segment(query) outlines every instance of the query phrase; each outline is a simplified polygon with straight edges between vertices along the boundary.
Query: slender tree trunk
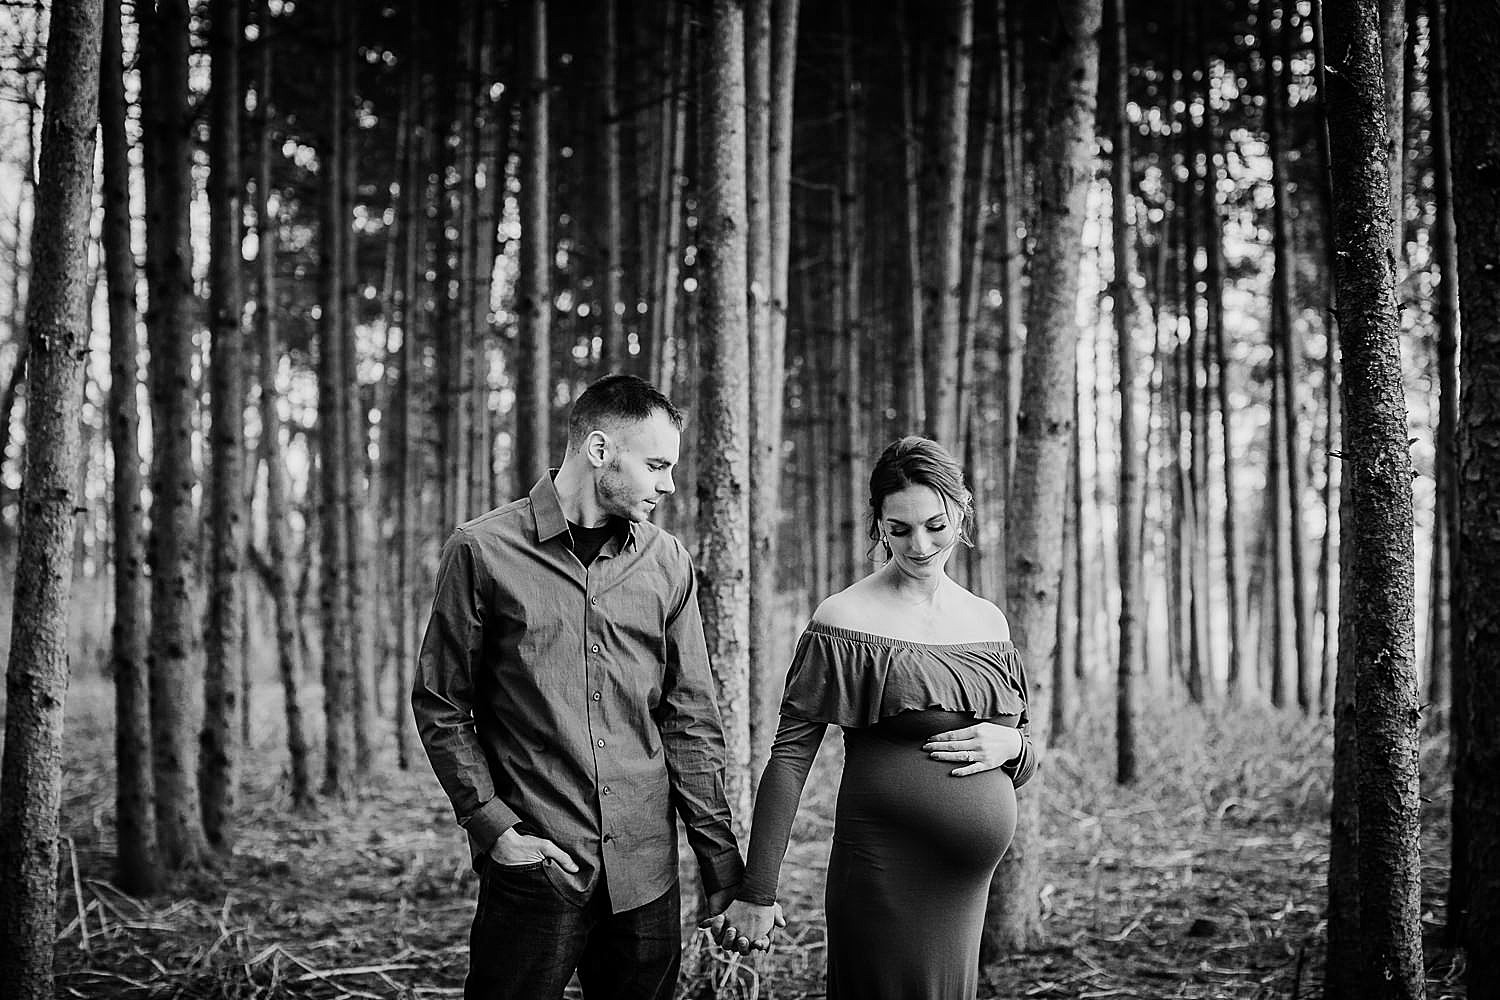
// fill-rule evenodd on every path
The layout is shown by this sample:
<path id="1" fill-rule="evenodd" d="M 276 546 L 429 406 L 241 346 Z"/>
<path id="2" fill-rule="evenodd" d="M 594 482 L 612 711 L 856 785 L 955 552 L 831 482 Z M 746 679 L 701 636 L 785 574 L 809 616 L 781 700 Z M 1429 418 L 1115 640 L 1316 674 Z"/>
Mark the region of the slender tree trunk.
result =
<path id="1" fill-rule="evenodd" d="M 350 449 L 347 437 L 349 429 L 347 393 L 357 390 L 346 381 L 343 327 L 343 256 L 347 251 L 343 192 L 346 128 L 343 127 L 346 61 L 336 55 L 330 62 L 330 111 L 327 142 L 329 167 L 324 181 L 320 242 L 320 297 L 323 309 L 319 320 L 318 398 L 319 458 L 320 607 L 322 619 L 325 726 L 324 794 L 341 798 L 353 793 L 357 767 L 356 754 L 357 705 L 355 652 L 350 614 L 348 503 Z M 335 0 L 326 23 L 331 32 L 338 36 L 342 0 Z"/>
<path id="2" fill-rule="evenodd" d="M 772 319 L 773 281 L 770 156 L 774 45 L 771 0 L 751 0 L 746 7 L 746 100 L 749 349 L 750 359 L 750 489 L 749 720 L 752 780 L 756 780 L 765 764 L 776 725 L 781 673 L 771 658 L 777 571 L 776 544 L 782 433 L 779 420 L 784 378 L 784 347 L 776 342 Z M 776 81 L 790 90 L 790 81 Z"/>
<path id="3" fill-rule="evenodd" d="M 1057 73 L 1040 162 L 1040 194 L 1036 249 L 1023 374 L 1015 477 L 1007 524 L 1007 611 L 1016 643 L 1033 665 L 1030 713 L 1033 741 L 1044 748 L 1049 693 L 1038 680 L 1048 677 L 1055 634 L 1067 452 L 1071 437 L 1071 402 L 1066 391 L 1077 343 L 1076 301 L 1087 191 L 1092 173 L 1091 145 L 1094 138 L 1102 0 L 1063 0 L 1053 64 Z M 1022 798 L 1018 836 L 998 869 L 990 894 L 983 949 L 987 955 L 1030 947 L 1041 938 L 1038 889 L 1040 877 L 1039 795 L 1035 790 Z"/>
<path id="4" fill-rule="evenodd" d="M 1390 214 L 1393 220 L 1392 247 L 1397 262 L 1404 260 L 1403 234 L 1405 215 L 1404 191 L 1406 151 L 1405 134 L 1405 71 L 1407 40 L 1406 0 L 1379 0 L 1379 26 L 1386 107 L 1386 130 L 1389 171 Z"/>
<path id="5" fill-rule="evenodd" d="M 1271 163 L 1273 195 L 1273 243 L 1275 266 L 1272 281 L 1272 336 L 1277 362 L 1272 369 L 1280 379 L 1277 395 L 1280 406 L 1280 439 L 1272 442 L 1280 449 L 1286 487 L 1286 546 L 1289 551 L 1289 596 L 1292 604 L 1293 646 L 1297 705 L 1305 712 L 1311 711 L 1311 668 L 1304 560 L 1306 546 L 1302 521 L 1302 485 L 1296 398 L 1297 358 L 1292 326 L 1292 253 L 1286 159 L 1283 147 L 1288 131 L 1285 81 L 1290 68 L 1288 39 L 1292 28 L 1284 21 L 1291 16 L 1289 7 L 1280 7 L 1281 24 L 1278 32 L 1280 69 L 1270 58 L 1270 46 L 1266 48 L 1268 147 Z M 1278 642 L 1277 656 L 1284 646 Z"/>
<path id="6" fill-rule="evenodd" d="M 240 0 L 213 0 L 211 11 L 210 173 L 209 190 L 211 237 L 210 288 L 212 464 L 208 499 L 210 531 L 208 616 L 205 635 L 205 707 L 199 766 L 205 832 L 212 846 L 222 851 L 232 847 L 239 749 L 235 724 L 239 708 L 237 688 L 244 623 L 240 581 L 245 548 L 243 422 L 244 400 L 242 368 L 243 336 L 241 317 L 243 303 L 240 286 L 242 193 L 239 138 L 242 101 L 239 72 Z"/>
<path id="7" fill-rule="evenodd" d="M 500 139 L 504 125 L 499 112 L 501 106 L 491 99 L 491 86 L 496 77 L 495 31 L 496 5 L 481 2 L 476 19 L 477 48 L 472 96 L 477 147 L 469 297 L 472 302 L 469 355 L 470 401 L 468 408 L 468 516 L 474 517 L 490 509 L 495 460 L 489 415 L 491 353 L 495 342 L 490 316 L 497 241 L 497 207 L 503 204 L 505 166 Z M 616 283 L 608 314 L 620 323 L 613 307 L 619 296 L 618 235 L 616 231 L 613 269 Z M 618 192 L 618 132 L 616 128 L 615 151 L 615 187 Z M 618 209 L 613 227 L 618 231 Z M 624 356 L 621 347 L 615 357 Z"/>
<path id="8" fill-rule="evenodd" d="M 701 0 L 705 48 L 701 67 L 699 157 L 700 193 L 699 268 L 702 305 L 702 355 L 699 529 L 703 552 L 699 574 L 699 595 L 725 732 L 728 801 L 737 826 L 745 830 L 750 807 L 749 656 L 749 378 L 749 318 L 747 312 L 747 239 L 745 105 L 745 28 L 743 7 L 734 0 Z"/>
<path id="9" fill-rule="evenodd" d="M 1083 646 L 1075 640 L 1068 656 L 1069 638 L 1082 635 L 1082 590 L 1079 583 L 1083 562 L 1075 557 L 1079 551 L 1081 505 L 1078 494 L 1082 487 L 1080 418 L 1081 414 L 1081 392 L 1078 385 L 1078 367 L 1075 356 L 1073 387 L 1073 419 L 1067 491 L 1067 505 L 1063 527 L 1064 560 L 1060 582 L 1058 622 L 1052 676 L 1053 686 L 1050 719 L 1050 735 L 1054 745 L 1060 744 L 1070 728 L 1069 702 L 1070 676 L 1077 678 Z"/>
<path id="10" fill-rule="evenodd" d="M 55 0 L 51 8 L 45 77 L 46 93 L 39 179 L 36 187 L 26 325 L 31 346 L 25 456 L 7 681 L 7 721 L 0 778 L 0 940 L 0 993 L 11 1000 L 52 999 L 64 702 L 68 680 L 67 628 L 76 511 L 84 502 L 74 491 L 89 335 L 86 271 L 99 91 L 102 2 L 98 0 Z"/>
<path id="11" fill-rule="evenodd" d="M 942 209 L 938 232 L 935 274 L 937 286 L 936 313 L 931 337 L 927 339 L 930 352 L 926 369 L 930 384 L 927 403 L 927 424 L 933 437 L 959 452 L 959 412 L 963 222 L 973 45 L 973 0 L 953 0 L 948 18 L 944 76 L 949 85 L 944 96 L 942 127 L 938 157 Z"/>
<path id="12" fill-rule="evenodd" d="M 658 219 L 661 272 L 656 317 L 651 347 L 653 380 L 665 390 L 673 384 L 679 367 L 677 330 L 679 321 L 678 298 L 682 259 L 682 185 L 686 167 L 688 90 L 693 62 L 692 19 L 680 10 L 674 23 L 677 34 L 671 107 L 665 117 L 670 136 L 663 158 L 663 180 Z"/>
<path id="13" fill-rule="evenodd" d="M 401 343 L 395 404 L 396 442 L 396 517 L 397 575 L 394 597 L 397 646 L 393 719 L 398 767 L 406 771 L 419 756 L 413 719 L 406 698 L 416 654 L 417 602 L 415 580 L 419 568 L 416 526 L 420 505 L 421 453 L 418 447 L 414 385 L 419 357 L 418 325 L 421 312 L 417 301 L 421 288 L 423 206 L 424 202 L 423 156 L 430 144 L 417 124 L 421 121 L 421 56 L 413 59 L 406 82 L 407 119 L 413 126 L 403 154 L 399 218 L 402 243 L 402 263 L 400 269 L 400 305 Z M 421 39 L 421 6 L 411 6 L 411 39 Z M 503 165 L 494 181 L 501 184 L 504 174 Z"/>
<path id="14" fill-rule="evenodd" d="M 843 0 L 844 29 L 841 49 L 842 85 L 840 108 L 844 156 L 838 193 L 839 205 L 837 235 L 841 249 L 842 270 L 838 274 L 835 294 L 841 297 L 842 323 L 837 331 L 841 343 L 840 376 L 844 401 L 841 457 L 845 502 L 842 522 L 833 527 L 847 548 L 848 582 L 863 576 L 867 546 L 862 530 L 866 496 L 866 391 L 863 355 L 865 340 L 861 278 L 864 262 L 864 158 L 862 82 L 854 71 L 855 20 L 851 0 Z M 960 175 L 960 198 L 962 202 L 962 179 Z"/>
<path id="15" fill-rule="evenodd" d="M 266 470 L 266 526 L 268 559 L 263 573 L 274 611 L 278 673 L 283 693 L 291 793 L 294 809 L 305 810 L 313 804 L 314 796 L 308 740 L 300 700 L 301 679 L 304 673 L 295 601 L 288 575 L 292 563 L 289 540 L 287 470 L 281 442 L 280 393 L 275 379 L 281 356 L 276 318 L 276 265 L 278 221 L 271 216 L 269 199 L 276 142 L 269 125 L 273 69 L 269 1 L 260 0 L 259 73 L 255 106 L 259 127 L 255 217 L 257 221 L 257 295 L 255 315 L 259 358 L 259 397 L 261 421 L 261 454 Z"/>
<path id="16" fill-rule="evenodd" d="M 1452 79 L 1464 82 L 1451 93 L 1453 199 L 1464 208 L 1457 219 L 1459 289 L 1463 295 L 1457 478 L 1460 494 L 1455 572 L 1455 631 L 1464 638 L 1461 650 L 1454 649 L 1454 716 L 1465 719 L 1461 733 L 1455 725 L 1455 743 L 1460 749 L 1455 779 L 1455 852 L 1461 849 L 1459 830 L 1467 837 L 1465 872 L 1455 859 L 1455 877 L 1467 877 L 1467 912 L 1448 911 L 1460 923 L 1467 948 L 1469 997 L 1490 997 L 1500 979 L 1500 952 L 1492 945 L 1500 931 L 1500 791 L 1493 777 L 1500 772 L 1500 614 L 1494 599 L 1500 562 L 1500 526 L 1496 520 L 1500 423 L 1500 276 L 1493 263 L 1500 258 L 1500 194 L 1493 181 L 1500 161 L 1500 66 L 1493 57 L 1500 44 L 1500 25 L 1483 5 L 1454 0 L 1446 26 Z"/>
<path id="17" fill-rule="evenodd" d="M 1021 298 L 1023 253 L 1018 233 L 1019 211 L 1024 192 L 1020 158 L 1016 152 L 1020 96 L 1012 85 L 1011 63 L 1019 60 L 1019 46 L 1012 43 L 1008 0 L 996 0 L 996 49 L 999 56 L 995 114 L 1004 122 L 996 155 L 999 171 L 996 195 L 999 203 L 999 251 L 1001 256 L 998 287 L 1001 295 L 999 343 L 998 404 L 1000 419 L 997 464 L 999 472 L 998 505 L 1002 512 L 1009 503 L 1016 432 L 1016 405 L 1018 400 L 1019 346 L 1022 330 Z M 994 555 L 1002 573 L 1006 562 L 1003 530 Z M 1079 630 L 1084 628 L 1083 604 L 1079 604 Z M 1003 582 L 996 592 L 1004 592 Z M 1074 500 L 1081 506 L 1081 496 Z M 1082 593 L 1082 579 L 1077 582 Z M 1081 669 L 1081 660 L 1074 665 Z"/>
<path id="18" fill-rule="evenodd" d="M 551 423 L 550 378 L 552 295 L 551 284 L 552 250 L 549 174 L 550 150 L 548 116 L 549 106 L 547 8 L 546 0 L 531 0 L 526 6 L 523 69 L 520 217 L 522 228 L 516 310 L 519 318 L 519 347 L 516 408 L 517 433 L 514 455 L 518 493 L 524 493 L 547 469 Z"/>
<path id="19" fill-rule="evenodd" d="M 1452 682 L 1462 660 L 1465 635 L 1460 626 L 1465 623 L 1462 610 L 1456 607 L 1451 582 L 1462 557 L 1458 542 L 1461 519 L 1458 468 L 1458 405 L 1459 267 L 1451 157 L 1451 129 L 1445 0 L 1429 0 L 1428 19 L 1431 33 L 1429 79 L 1432 120 L 1435 225 L 1432 236 L 1438 280 L 1437 303 L 1438 418 L 1436 459 L 1434 472 L 1437 512 L 1443 528 L 1434 542 L 1444 547 L 1433 552 L 1434 565 L 1443 567 L 1442 580 L 1435 575 L 1431 599 L 1434 609 L 1432 646 L 1434 653 L 1429 671 L 1428 718 L 1439 731 L 1447 728 L 1452 716 Z"/>
<path id="20" fill-rule="evenodd" d="M 1363 997 L 1422 998 L 1424 987 L 1420 926 L 1420 854 L 1418 838 L 1418 693 L 1415 675 L 1411 466 L 1408 456 L 1392 246 L 1384 96 L 1377 11 L 1373 0 L 1339 0 L 1326 6 L 1327 50 L 1334 58 L 1327 73 L 1337 256 L 1337 280 L 1344 372 L 1345 451 L 1352 507 L 1343 538 L 1350 546 L 1351 601 L 1340 612 L 1351 620 L 1356 681 L 1359 775 L 1359 873 Z"/>
<path id="21" fill-rule="evenodd" d="M 1114 52 L 1111 86 L 1111 174 L 1114 268 L 1110 287 L 1118 361 L 1119 420 L 1118 571 L 1120 602 L 1116 703 L 1116 782 L 1131 785 L 1137 778 L 1134 691 L 1138 662 L 1137 634 L 1140 610 L 1137 542 L 1140 530 L 1142 458 L 1136 438 L 1136 367 L 1133 340 L 1133 295 L 1130 284 L 1133 273 L 1133 222 L 1130 211 L 1133 201 L 1127 104 L 1128 58 L 1124 0 L 1111 0 L 1111 42 Z"/>
<path id="22" fill-rule="evenodd" d="M 116 882 L 123 891 L 138 896 L 153 894 L 159 886 L 149 712 L 149 591 L 144 577 L 145 545 L 142 463 L 139 444 L 137 295 L 135 260 L 131 244 L 129 140 L 127 134 L 120 0 L 105 0 L 99 99 L 103 152 L 103 255 L 108 287 L 110 334 L 110 443 L 113 456 L 114 598 L 111 662 L 116 701 L 115 726 L 117 855 Z"/>
<path id="23" fill-rule="evenodd" d="M 907 29 L 911 0 L 903 0 L 898 21 L 898 43 L 900 54 L 900 96 L 902 120 L 903 194 L 905 213 L 905 264 L 907 281 L 908 333 L 902 338 L 904 363 L 894 367 L 897 378 L 898 417 L 906 426 L 919 427 L 927 425 L 926 327 L 924 280 L 922 253 L 924 235 L 921 223 L 922 204 L 921 159 L 922 145 L 915 112 L 916 76 L 911 39 Z"/>
<path id="24" fill-rule="evenodd" d="M 603 294 L 605 307 L 603 345 L 601 363 L 605 370 L 622 368 L 630 361 L 625 348 L 624 323 L 625 306 L 623 290 L 624 268 L 622 254 L 623 233 L 621 131 L 617 92 L 618 34 L 617 0 L 602 0 L 604 11 L 604 48 L 601 71 L 601 95 L 603 118 L 603 132 L 605 241 L 602 268 L 604 276 Z"/>
<path id="25" fill-rule="evenodd" d="M 191 377 L 193 318 L 189 209 L 192 193 L 188 144 L 188 13 L 186 0 L 162 0 L 153 12 L 137 6 L 141 30 L 143 160 L 146 180 L 149 374 L 152 424 L 151 519 L 148 546 L 151 585 L 150 696 L 157 828 L 162 864 L 171 871 L 197 867 L 207 849 L 197 784 L 189 660 L 195 651 L 190 584 L 196 573 L 194 547 L 199 528 L 192 499 L 197 480 L 190 444 L 196 401 Z"/>

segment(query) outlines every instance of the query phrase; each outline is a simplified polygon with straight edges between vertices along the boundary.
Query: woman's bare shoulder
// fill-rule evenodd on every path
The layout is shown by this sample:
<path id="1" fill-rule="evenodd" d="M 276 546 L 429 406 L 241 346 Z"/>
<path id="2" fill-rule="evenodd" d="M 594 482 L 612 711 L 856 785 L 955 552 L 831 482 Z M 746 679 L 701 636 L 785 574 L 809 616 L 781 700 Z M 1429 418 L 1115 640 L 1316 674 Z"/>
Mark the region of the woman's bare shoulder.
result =
<path id="1" fill-rule="evenodd" d="M 1008 619 L 998 606 L 987 599 L 965 591 L 967 602 L 966 612 L 984 635 L 985 641 L 1009 641 L 1011 637 Z"/>
<path id="2" fill-rule="evenodd" d="M 861 580 L 840 591 L 829 596 L 820 603 L 813 615 L 813 620 L 827 626 L 862 631 L 878 631 L 869 628 L 875 615 L 871 613 L 871 601 L 865 581 Z"/>

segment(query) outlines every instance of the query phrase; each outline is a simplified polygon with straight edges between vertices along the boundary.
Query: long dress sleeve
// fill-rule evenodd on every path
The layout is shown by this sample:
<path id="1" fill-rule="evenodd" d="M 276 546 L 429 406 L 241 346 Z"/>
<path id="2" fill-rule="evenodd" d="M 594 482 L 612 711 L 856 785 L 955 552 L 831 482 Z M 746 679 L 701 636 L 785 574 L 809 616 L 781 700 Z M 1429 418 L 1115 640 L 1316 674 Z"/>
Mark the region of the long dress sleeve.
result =
<path id="1" fill-rule="evenodd" d="M 740 900 L 761 905 L 775 903 L 780 870 L 788 845 L 791 828 L 809 771 L 827 729 L 827 723 L 810 721 L 783 715 L 757 791 L 745 876 L 738 894 Z"/>

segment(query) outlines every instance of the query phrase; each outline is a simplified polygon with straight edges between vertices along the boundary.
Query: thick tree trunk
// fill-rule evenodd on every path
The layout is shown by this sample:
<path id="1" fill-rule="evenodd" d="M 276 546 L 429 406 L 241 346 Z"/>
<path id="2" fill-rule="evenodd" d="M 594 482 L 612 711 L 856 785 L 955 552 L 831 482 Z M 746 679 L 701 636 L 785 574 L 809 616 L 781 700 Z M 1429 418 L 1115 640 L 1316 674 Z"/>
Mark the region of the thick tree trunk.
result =
<path id="1" fill-rule="evenodd" d="M 1343 538 L 1350 548 L 1351 599 L 1340 612 L 1351 621 L 1357 714 L 1360 917 L 1363 996 L 1373 998 L 1421 998 L 1424 992 L 1420 923 L 1420 853 L 1418 837 L 1418 693 L 1415 673 L 1411 464 L 1408 453 L 1391 238 L 1388 156 L 1378 14 L 1374 0 L 1339 0 L 1326 6 L 1329 114 L 1344 381 L 1345 445 L 1351 507 Z"/>
<path id="2" fill-rule="evenodd" d="M 173 870 L 197 867 L 207 849 L 197 784 L 190 659 L 196 651 L 190 582 L 196 576 L 194 545 L 199 529 L 192 498 L 197 481 L 191 446 L 196 399 L 192 378 L 194 313 L 189 216 L 192 188 L 188 142 L 191 125 L 188 106 L 188 13 L 186 0 L 162 0 L 153 13 L 137 6 L 141 29 L 143 140 L 147 214 L 148 335 L 152 433 L 151 518 L 148 546 L 151 586 L 150 695 L 157 826 L 162 865 Z"/>
<path id="3" fill-rule="evenodd" d="M 113 517 L 114 619 L 110 668 L 115 688 L 117 883 L 124 892 L 139 896 L 155 893 L 159 884 L 150 748 L 148 640 L 149 636 L 149 591 L 144 577 L 145 545 L 142 463 L 139 444 L 137 295 L 137 272 L 131 241 L 129 141 L 125 129 L 127 105 L 125 93 L 120 0 L 105 0 L 100 75 L 100 113 L 103 148 L 103 255 L 108 287 L 110 335 L 110 441 L 113 458 Z"/>
<path id="4" fill-rule="evenodd" d="M 1500 579 L 1500 523 L 1495 516 L 1500 482 L 1500 273 L 1493 264 L 1500 258 L 1500 191 L 1494 181 L 1500 169 L 1500 64 L 1494 60 L 1500 45 L 1500 25 L 1483 4 L 1454 1 L 1447 26 L 1452 79 L 1464 82 L 1451 92 L 1454 202 L 1464 207 L 1457 220 L 1459 285 L 1462 297 L 1458 482 L 1461 498 L 1458 519 L 1458 561 L 1455 574 L 1456 622 L 1465 637 L 1462 653 L 1455 651 L 1454 714 L 1466 708 L 1462 748 L 1455 784 L 1455 810 L 1462 795 L 1463 829 L 1467 836 L 1468 912 L 1449 915 L 1462 921 L 1468 957 L 1468 989 L 1471 998 L 1490 996 L 1500 979 L 1500 951 L 1492 945 L 1500 934 L 1500 787 L 1493 778 L 1500 770 L 1500 608 L 1494 598 Z"/>
<path id="5" fill-rule="evenodd" d="M 700 216 L 698 265 L 702 306 L 699 472 L 699 536 L 703 550 L 699 571 L 699 595 L 725 733 L 728 800 L 738 829 L 747 830 L 750 803 L 749 658 L 749 409 L 750 403 L 747 295 L 747 245 L 744 10 L 735 0 L 701 0 L 700 18 L 706 29 L 701 67 L 699 136 Z"/>
<path id="6" fill-rule="evenodd" d="M 944 77 L 948 85 L 943 98 L 943 117 L 937 164 L 940 178 L 941 218 L 938 225 L 934 274 L 937 287 L 931 335 L 926 338 L 929 353 L 925 370 L 930 383 L 927 395 L 927 426 L 932 437 L 959 454 L 959 413 L 963 219 L 973 47 L 973 0 L 953 0 L 946 22 Z"/>
<path id="7" fill-rule="evenodd" d="M 548 116 L 549 105 L 547 7 L 545 0 L 530 0 L 526 7 L 522 53 L 523 78 L 520 171 L 520 260 L 516 310 L 519 317 L 515 449 L 514 454 L 517 494 L 524 494 L 547 467 L 551 429 L 550 374 L 552 301 L 551 272 L 553 258 L 549 177 L 550 148 Z"/>
<path id="8" fill-rule="evenodd" d="M 211 845 L 222 851 L 232 847 L 239 749 L 236 728 L 245 612 L 240 599 L 245 542 L 243 413 L 244 409 L 242 299 L 240 286 L 242 193 L 239 135 L 242 100 L 239 69 L 241 12 L 239 0 L 212 0 L 210 44 L 212 79 L 210 98 L 210 303 L 212 459 L 208 498 L 210 533 L 208 610 L 205 637 L 205 712 L 200 747 L 199 771 L 205 832 Z"/>
<path id="9" fill-rule="evenodd" d="M 7 679 L 7 721 L 0 778 L 0 940 L 0 994 L 11 1000 L 52 1000 L 64 703 L 68 680 L 67 630 L 75 514 L 84 501 L 75 491 L 85 361 L 89 342 L 87 260 L 99 89 L 102 3 L 98 0 L 55 0 L 51 8 L 39 180 L 36 188 L 26 323 L 30 348 L 25 460 Z"/>
<path id="10" fill-rule="evenodd" d="M 260 0 L 259 75 L 255 102 L 259 128 L 255 217 L 257 221 L 257 274 L 256 325 L 259 360 L 259 398 L 261 422 L 261 456 L 266 468 L 266 528 L 268 561 L 262 572 L 272 601 L 275 622 L 277 667 L 283 694 L 289 764 L 290 790 L 294 808 L 301 810 L 311 807 L 314 797 L 309 748 L 300 700 L 303 665 L 295 600 L 288 575 L 292 564 L 289 540 L 287 471 L 281 443 L 280 395 L 276 380 L 281 354 L 276 319 L 276 264 L 278 221 L 271 216 L 269 198 L 276 142 L 269 126 L 273 68 L 269 2 Z"/>
<path id="11" fill-rule="evenodd" d="M 1050 674 L 1062 553 L 1061 536 L 1072 404 L 1067 391 L 1078 336 L 1076 305 L 1087 191 L 1093 170 L 1091 151 L 1095 127 L 1102 0 L 1063 0 L 1053 60 L 1057 76 L 1039 166 L 1040 203 L 1023 373 L 1015 479 L 1007 520 L 1008 559 L 1006 608 L 1015 641 L 1030 663 L 1032 737 L 1038 747 L 1045 747 L 1049 703 L 1045 680 Z M 1040 789 L 1031 789 L 1022 797 L 1017 835 L 992 884 L 983 942 L 985 955 L 1027 948 L 1040 940 Z"/>
<path id="12" fill-rule="evenodd" d="M 1130 284 L 1134 272 L 1131 165 L 1127 103 L 1128 58 L 1124 0 L 1111 0 L 1111 42 L 1114 52 L 1111 86 L 1111 165 L 1113 270 L 1111 296 L 1118 362 L 1119 430 L 1120 445 L 1118 499 L 1117 567 L 1120 601 L 1116 702 L 1116 782 L 1131 784 L 1137 779 L 1134 694 L 1135 676 L 1139 671 L 1138 626 L 1141 614 L 1139 588 L 1139 554 L 1136 548 L 1140 530 L 1143 455 L 1138 447 L 1136 429 L 1136 353 L 1133 342 L 1133 294 Z"/>

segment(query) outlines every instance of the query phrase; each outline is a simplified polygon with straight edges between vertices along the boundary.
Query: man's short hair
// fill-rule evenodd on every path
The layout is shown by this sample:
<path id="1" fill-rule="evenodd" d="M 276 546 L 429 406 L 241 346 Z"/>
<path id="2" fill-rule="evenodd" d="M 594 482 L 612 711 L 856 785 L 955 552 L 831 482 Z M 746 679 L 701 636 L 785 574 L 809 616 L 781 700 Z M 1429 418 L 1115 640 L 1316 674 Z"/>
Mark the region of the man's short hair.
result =
<path id="1" fill-rule="evenodd" d="M 569 416 L 568 444 L 570 449 L 581 449 L 588 434 L 595 430 L 607 429 L 613 425 L 648 420 L 655 411 L 662 411 L 680 432 L 683 425 L 683 414 L 665 395 L 648 382 L 633 375 L 616 373 L 602 377 L 587 387 L 574 403 Z"/>

